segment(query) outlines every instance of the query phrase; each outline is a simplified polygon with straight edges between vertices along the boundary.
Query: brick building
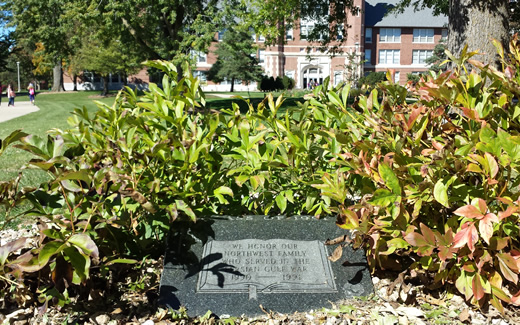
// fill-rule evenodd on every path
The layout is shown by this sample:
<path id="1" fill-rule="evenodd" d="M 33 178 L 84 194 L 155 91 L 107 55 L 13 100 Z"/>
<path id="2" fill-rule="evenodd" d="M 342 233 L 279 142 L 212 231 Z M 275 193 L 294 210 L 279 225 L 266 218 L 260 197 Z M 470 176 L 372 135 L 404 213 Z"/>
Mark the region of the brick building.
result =
<path id="1" fill-rule="evenodd" d="M 336 84 L 346 79 L 345 67 L 355 60 L 355 75 L 360 76 L 371 71 L 384 71 L 394 68 L 396 80 L 402 84 L 406 82 L 408 73 L 418 73 L 427 71 L 426 58 L 430 57 L 436 44 L 446 35 L 448 20 L 445 16 L 433 16 L 432 10 L 426 9 L 418 11 L 408 8 L 402 14 L 387 14 L 388 7 L 396 4 L 400 0 L 354 0 L 354 5 L 359 8 L 359 14 L 349 14 L 347 20 L 348 30 L 335 36 L 338 41 L 329 45 L 338 45 L 342 53 L 332 57 L 328 53 L 320 52 L 314 49 L 308 54 L 307 49 L 309 43 L 306 39 L 307 32 L 312 29 L 315 21 L 303 19 L 292 29 L 286 31 L 286 43 L 275 46 L 264 46 L 262 37 L 255 38 L 258 48 L 257 57 L 267 76 L 288 76 L 296 80 L 296 88 L 306 88 L 310 82 L 322 83 L 325 78 L 330 76 L 331 83 Z M 212 53 L 216 48 L 217 41 L 222 38 L 222 33 L 216 33 L 216 41 L 207 54 L 201 53 L 194 53 L 197 62 L 194 74 L 203 80 L 203 88 L 207 91 L 227 91 L 231 88 L 228 82 L 216 84 L 206 80 L 205 74 L 216 61 L 216 56 Z M 144 88 L 150 80 L 144 71 L 137 76 L 129 76 L 129 84 Z M 101 82 L 93 77 L 78 86 L 78 89 L 101 89 Z M 109 89 L 119 89 L 123 85 L 118 75 L 110 77 Z M 256 90 L 256 84 L 235 84 L 235 91 Z M 72 89 L 71 79 L 66 77 L 65 84 L 66 89 Z"/>

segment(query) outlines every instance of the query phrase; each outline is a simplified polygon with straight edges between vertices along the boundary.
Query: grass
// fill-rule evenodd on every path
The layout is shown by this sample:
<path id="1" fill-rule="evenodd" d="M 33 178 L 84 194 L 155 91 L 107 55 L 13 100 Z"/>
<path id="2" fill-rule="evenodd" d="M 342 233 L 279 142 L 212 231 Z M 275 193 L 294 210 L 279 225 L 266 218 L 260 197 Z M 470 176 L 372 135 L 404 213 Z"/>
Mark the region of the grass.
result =
<path id="1" fill-rule="evenodd" d="M 0 123 L 0 139 L 4 138 L 15 130 L 21 130 L 29 134 L 45 137 L 48 130 L 55 128 L 66 129 L 70 127 L 67 122 L 74 108 L 79 108 L 85 106 L 91 112 L 95 112 L 97 107 L 92 96 L 98 95 L 100 92 L 78 92 L 74 93 L 39 94 L 36 99 L 36 104 L 40 109 L 39 111 L 4 122 Z M 32 157 L 29 153 L 15 148 L 9 147 L 0 158 L 0 181 L 4 181 L 16 177 L 20 170 Z M 37 184 L 45 179 L 45 175 L 39 170 L 25 170 L 21 183 L 24 187 Z M 114 97 L 100 98 L 99 101 L 109 104 L 113 103 Z M 29 100 L 25 96 L 18 96 L 15 103 L 20 101 Z M 6 103 L 2 103 L 1 109 L 6 109 Z"/>

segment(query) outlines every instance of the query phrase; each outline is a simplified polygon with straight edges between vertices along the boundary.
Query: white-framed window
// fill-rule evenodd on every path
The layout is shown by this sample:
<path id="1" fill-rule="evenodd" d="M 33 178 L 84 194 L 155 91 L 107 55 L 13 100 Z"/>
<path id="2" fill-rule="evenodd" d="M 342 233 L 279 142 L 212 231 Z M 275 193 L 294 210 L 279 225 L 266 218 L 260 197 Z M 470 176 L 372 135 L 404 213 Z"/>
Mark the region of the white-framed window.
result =
<path id="1" fill-rule="evenodd" d="M 400 64 L 400 50 L 379 50 L 379 64 L 385 64 L 389 65 L 394 64 Z"/>
<path id="2" fill-rule="evenodd" d="M 258 37 L 258 41 L 261 42 L 265 42 L 265 36 L 261 35 Z"/>
<path id="3" fill-rule="evenodd" d="M 400 81 L 400 73 L 399 71 L 395 71 L 394 79 L 394 83 L 399 83 Z"/>
<path id="4" fill-rule="evenodd" d="M 226 30 L 225 28 L 224 30 L 218 31 L 218 41 L 222 41 L 223 39 L 224 34 Z"/>
<path id="5" fill-rule="evenodd" d="M 380 30 L 379 41 L 382 43 L 400 43 L 401 41 L 401 29 L 399 28 L 381 28 Z"/>
<path id="6" fill-rule="evenodd" d="M 300 39 L 307 39 L 308 37 L 312 32 L 315 26 L 315 22 L 311 20 L 307 20 L 303 19 L 300 22 Z M 324 38 L 322 34 L 318 35 L 318 39 L 320 39 L 320 40 Z"/>
<path id="7" fill-rule="evenodd" d="M 334 86 L 336 86 L 343 81 L 343 75 L 342 71 L 334 71 Z"/>
<path id="8" fill-rule="evenodd" d="M 368 43 L 372 43 L 372 28 L 366 28 L 365 31 L 365 42 Z"/>
<path id="9" fill-rule="evenodd" d="M 197 78 L 201 81 L 206 82 L 207 80 L 207 76 L 205 71 L 198 70 L 194 70 L 196 71 L 193 71 L 193 76 Z"/>
<path id="10" fill-rule="evenodd" d="M 412 61 L 413 64 L 426 64 L 426 59 L 430 58 L 433 54 L 433 50 L 413 50 L 412 55 L 413 56 Z"/>
<path id="11" fill-rule="evenodd" d="M 207 61 L 207 56 L 204 52 L 193 50 L 191 52 L 193 57 L 194 57 L 197 63 L 206 63 Z"/>
<path id="12" fill-rule="evenodd" d="M 259 63 L 263 63 L 265 60 L 265 50 L 260 49 L 258 52 L 258 57 Z"/>
<path id="13" fill-rule="evenodd" d="M 448 31 L 447 29 L 442 29 L 441 33 L 442 33 L 441 39 L 444 40 L 446 40 L 447 39 Z"/>
<path id="14" fill-rule="evenodd" d="M 293 40 L 293 30 L 294 29 L 290 28 L 286 30 L 286 40 L 291 41 L 289 40 Z"/>
<path id="15" fill-rule="evenodd" d="M 413 42 L 416 43 L 433 43 L 434 41 L 434 29 L 420 29 L 414 28 L 413 31 Z"/>
<path id="16" fill-rule="evenodd" d="M 371 49 L 365 49 L 365 58 L 366 64 L 372 64 L 371 57 Z"/>
<path id="17" fill-rule="evenodd" d="M 290 78 L 294 79 L 295 73 L 295 71 L 293 70 L 288 70 L 290 71 L 285 71 L 285 76 L 289 77 Z"/>
<path id="18" fill-rule="evenodd" d="M 344 31 L 344 24 L 342 24 L 338 26 L 337 33 L 337 40 L 341 40 L 343 39 Z"/>

